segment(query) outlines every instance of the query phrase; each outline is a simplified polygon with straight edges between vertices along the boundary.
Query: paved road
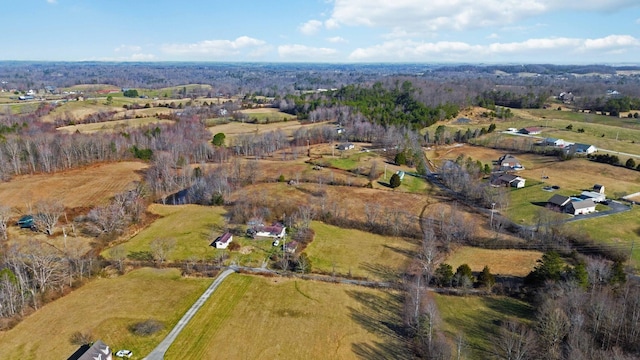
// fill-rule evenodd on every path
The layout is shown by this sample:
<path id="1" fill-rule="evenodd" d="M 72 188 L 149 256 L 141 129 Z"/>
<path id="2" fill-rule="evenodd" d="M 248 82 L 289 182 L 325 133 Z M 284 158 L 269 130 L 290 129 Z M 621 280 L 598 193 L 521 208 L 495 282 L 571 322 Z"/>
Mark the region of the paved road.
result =
<path id="1" fill-rule="evenodd" d="M 195 314 L 227 276 L 235 272 L 235 269 L 227 269 L 218 276 L 217 278 L 192 306 L 179 321 L 171 331 L 165 338 L 148 356 L 143 359 L 147 360 L 164 360 L 164 355 L 168 349 L 183 329 Z"/>

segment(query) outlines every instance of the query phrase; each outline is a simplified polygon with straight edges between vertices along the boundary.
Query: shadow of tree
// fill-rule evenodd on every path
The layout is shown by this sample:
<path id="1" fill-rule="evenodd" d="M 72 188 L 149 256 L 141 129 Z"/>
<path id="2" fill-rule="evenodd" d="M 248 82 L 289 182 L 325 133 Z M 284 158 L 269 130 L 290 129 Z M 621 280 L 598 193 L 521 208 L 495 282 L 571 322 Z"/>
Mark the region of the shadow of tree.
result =
<path id="1" fill-rule="evenodd" d="M 376 293 L 361 291 L 347 291 L 348 295 L 355 299 L 361 305 L 359 308 L 349 307 L 350 315 L 353 320 L 367 331 L 378 336 L 382 341 L 352 344 L 352 350 L 359 358 L 366 359 L 411 359 L 412 355 L 409 349 L 409 345 L 406 340 L 406 332 L 400 315 L 402 311 L 403 298 L 400 293 L 388 291 L 381 291 Z"/>
<path id="2" fill-rule="evenodd" d="M 371 274 L 371 277 L 384 281 L 389 282 L 394 282 L 400 279 L 400 275 L 397 269 L 392 267 L 380 264 L 366 263 L 361 263 L 359 267 Z"/>

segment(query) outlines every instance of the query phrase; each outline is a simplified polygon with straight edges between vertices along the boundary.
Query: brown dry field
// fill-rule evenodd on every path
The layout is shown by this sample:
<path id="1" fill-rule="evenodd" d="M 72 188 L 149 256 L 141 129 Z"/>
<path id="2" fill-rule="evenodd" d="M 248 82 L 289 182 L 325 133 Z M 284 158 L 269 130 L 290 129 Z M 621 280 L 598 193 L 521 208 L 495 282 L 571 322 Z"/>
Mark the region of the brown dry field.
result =
<path id="1" fill-rule="evenodd" d="M 289 121 L 269 123 L 270 124 L 257 124 L 237 122 L 232 122 L 225 124 L 213 126 L 208 128 L 211 133 L 214 134 L 221 132 L 225 134 L 228 139 L 243 134 L 261 134 L 272 131 L 281 130 L 290 137 L 298 128 L 305 126 L 316 126 L 325 124 L 327 123 L 316 123 L 307 125 L 303 124 L 296 120 L 289 120 Z"/>
<path id="2" fill-rule="evenodd" d="M 464 246 L 454 250 L 447 258 L 444 262 L 452 266 L 454 270 L 459 266 L 463 264 L 468 264 L 473 272 L 481 272 L 485 266 L 488 266 L 492 274 L 506 276 L 526 276 L 536 266 L 537 260 L 541 258 L 543 253 L 536 251 L 504 249 L 494 250 Z"/>
<path id="3" fill-rule="evenodd" d="M 254 108 L 250 109 L 245 109 L 240 111 L 240 112 L 248 114 L 263 113 L 276 113 L 280 112 L 280 110 L 276 108 Z"/>
<path id="4" fill-rule="evenodd" d="M 8 182 L 0 183 L 0 198 L 3 204 L 14 208 L 19 212 L 24 212 L 28 206 L 44 199 L 54 199 L 62 201 L 66 208 L 91 207 L 105 203 L 114 195 L 131 187 L 134 182 L 141 180 L 141 171 L 147 168 L 147 164 L 140 162 L 119 162 L 117 163 L 106 163 L 50 174 L 23 175 L 15 177 Z"/>
<path id="5" fill-rule="evenodd" d="M 146 117 L 144 118 L 140 118 L 124 120 L 117 120 L 104 122 L 83 124 L 65 126 L 57 128 L 57 130 L 69 133 L 73 133 L 77 132 L 82 133 L 109 132 L 124 130 L 130 128 L 139 127 L 151 124 L 162 123 L 173 123 L 173 120 L 158 119 L 154 117 Z"/>
<path id="6" fill-rule="evenodd" d="M 430 160 L 434 161 L 437 165 L 441 164 L 443 160 L 455 160 L 460 154 L 466 157 L 470 156 L 474 160 L 480 160 L 481 162 L 491 164 L 492 160 L 496 160 L 506 152 L 502 151 L 478 146 L 474 146 L 466 144 L 462 144 L 462 146 L 443 146 L 433 147 L 429 150 L 427 150 L 426 155 Z"/>

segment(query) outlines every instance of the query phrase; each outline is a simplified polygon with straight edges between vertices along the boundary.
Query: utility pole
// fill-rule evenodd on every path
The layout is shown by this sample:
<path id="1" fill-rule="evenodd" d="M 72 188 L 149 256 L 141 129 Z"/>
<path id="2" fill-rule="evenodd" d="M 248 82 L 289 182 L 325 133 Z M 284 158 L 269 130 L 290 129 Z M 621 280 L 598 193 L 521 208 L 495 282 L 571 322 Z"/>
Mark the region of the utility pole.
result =
<path id="1" fill-rule="evenodd" d="M 496 204 L 494 203 L 496 202 L 492 202 L 492 206 L 490 220 L 490 227 L 493 228 L 493 223 L 494 209 Z"/>

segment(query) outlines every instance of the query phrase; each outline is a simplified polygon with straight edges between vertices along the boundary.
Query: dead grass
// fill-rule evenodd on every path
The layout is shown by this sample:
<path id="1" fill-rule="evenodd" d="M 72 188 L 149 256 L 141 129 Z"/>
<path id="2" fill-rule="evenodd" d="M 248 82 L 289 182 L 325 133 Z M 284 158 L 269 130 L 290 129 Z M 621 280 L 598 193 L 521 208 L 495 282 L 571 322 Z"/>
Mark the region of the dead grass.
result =
<path id="1" fill-rule="evenodd" d="M 148 117 L 144 118 L 140 118 L 124 120 L 118 120 L 105 122 L 84 124 L 72 125 L 57 128 L 57 130 L 69 133 L 73 133 L 77 132 L 84 133 L 107 132 L 122 131 L 131 128 L 145 126 L 150 124 L 173 123 L 171 120 L 159 119 L 152 117 Z"/>
<path id="2" fill-rule="evenodd" d="M 53 199 L 60 200 L 67 208 L 90 207 L 106 203 L 112 196 L 131 187 L 134 182 L 141 180 L 141 171 L 147 168 L 147 164 L 140 162 L 119 162 L 117 163 L 106 163 L 50 174 L 24 175 L 16 176 L 8 182 L 0 183 L 0 198 L 3 204 L 10 206 L 21 212 L 27 211 L 28 207 L 43 199 Z"/>
<path id="3" fill-rule="evenodd" d="M 101 339 L 114 349 L 126 348 L 132 350 L 136 359 L 140 359 L 149 352 L 160 342 L 210 283 L 212 279 L 189 279 L 181 278 L 179 269 L 140 269 L 121 277 L 107 279 L 103 278 L 95 279 L 74 292 L 47 305 L 29 316 L 11 330 L 0 333 L 0 352 L 3 358 L 36 359 L 67 359 L 78 347 L 69 342 L 71 334 L 78 331 L 85 332 L 90 331 L 95 339 Z M 151 318 L 160 321 L 165 325 L 163 330 L 148 337 L 135 336 L 127 330 L 128 326 Z"/>
<path id="4" fill-rule="evenodd" d="M 489 266 L 492 274 L 506 276 L 525 276 L 532 271 L 536 264 L 536 262 L 543 254 L 537 251 L 503 249 L 495 250 L 463 246 L 454 250 L 447 258 L 444 262 L 452 266 L 454 270 L 459 266 L 466 263 L 475 272 L 481 272 L 484 266 Z"/>
<path id="5" fill-rule="evenodd" d="M 385 359 L 409 357 L 407 346 L 393 329 L 399 329 L 401 306 L 398 294 L 359 287 L 291 279 L 254 277 L 245 275 L 231 274 L 178 337 L 166 354 L 166 359 Z"/>
<path id="6" fill-rule="evenodd" d="M 221 132 L 225 134 L 228 139 L 241 134 L 261 134 L 277 130 L 281 130 L 288 136 L 292 136 L 297 129 L 304 126 L 316 126 L 323 125 L 326 123 L 303 124 L 296 120 L 289 120 L 287 121 L 275 122 L 267 124 L 258 124 L 238 122 L 234 121 L 226 124 L 218 125 L 208 128 L 211 133 L 214 134 Z"/>

